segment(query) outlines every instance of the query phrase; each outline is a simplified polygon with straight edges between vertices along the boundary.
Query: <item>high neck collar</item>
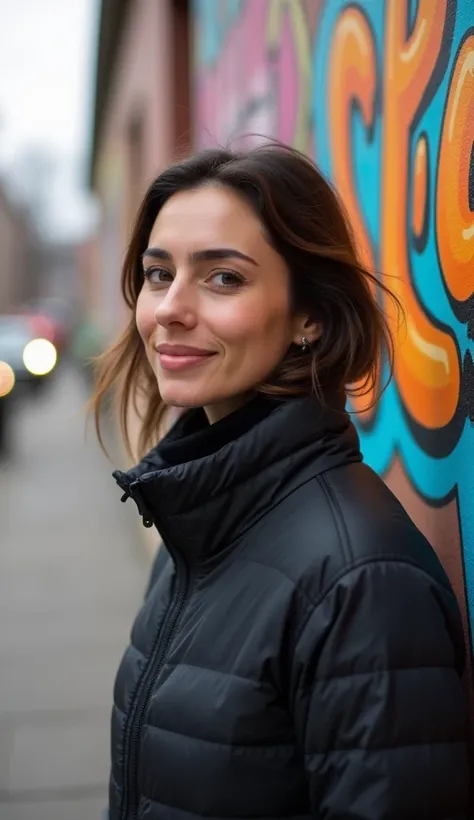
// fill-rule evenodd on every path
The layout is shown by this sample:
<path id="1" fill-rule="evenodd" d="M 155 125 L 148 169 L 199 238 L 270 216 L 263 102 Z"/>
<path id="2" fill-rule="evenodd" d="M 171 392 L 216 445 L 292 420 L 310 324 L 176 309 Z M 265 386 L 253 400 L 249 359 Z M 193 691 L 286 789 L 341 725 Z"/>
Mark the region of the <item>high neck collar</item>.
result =
<path id="1" fill-rule="evenodd" d="M 269 510 L 299 485 L 330 468 L 361 459 L 357 434 L 344 409 L 343 397 L 334 398 L 329 406 L 313 396 L 278 402 L 259 397 L 215 424 L 210 426 L 202 409 L 190 410 L 179 419 L 165 438 L 137 466 L 125 473 L 116 470 L 114 477 L 126 495 L 134 498 L 145 521 L 154 522 L 171 553 L 183 555 L 188 561 L 208 559 L 234 542 Z"/>
<path id="2" fill-rule="evenodd" d="M 159 446 L 160 457 L 167 466 L 176 466 L 181 463 L 206 457 L 247 432 L 256 424 L 264 419 L 274 410 L 281 405 L 281 401 L 258 395 L 253 398 L 233 412 L 212 424 L 208 422 L 207 417 L 203 408 L 198 408 L 185 414 L 172 429 L 167 437 L 163 439 Z"/>

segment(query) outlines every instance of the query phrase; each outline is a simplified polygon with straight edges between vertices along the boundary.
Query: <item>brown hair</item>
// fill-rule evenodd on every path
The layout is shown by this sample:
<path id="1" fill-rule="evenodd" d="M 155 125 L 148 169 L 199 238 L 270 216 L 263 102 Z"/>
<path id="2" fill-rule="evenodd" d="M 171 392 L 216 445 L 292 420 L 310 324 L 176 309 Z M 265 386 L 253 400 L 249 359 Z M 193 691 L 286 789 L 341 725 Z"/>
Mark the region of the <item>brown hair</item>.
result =
<path id="1" fill-rule="evenodd" d="M 270 242 L 286 261 L 290 272 L 294 309 L 302 309 L 323 325 L 322 337 L 311 347 L 312 356 L 302 355 L 300 347 L 292 345 L 280 365 L 257 390 L 264 394 L 296 396 L 317 392 L 346 390 L 349 395 L 366 396 L 380 386 L 381 350 L 388 354 L 389 380 L 393 370 L 394 347 L 387 319 L 377 301 L 377 291 L 384 291 L 401 311 L 396 298 L 374 272 L 367 269 L 359 259 L 354 239 L 342 205 L 336 193 L 311 160 L 299 151 L 277 142 L 270 142 L 245 152 L 220 149 L 203 151 L 168 167 L 151 184 L 140 207 L 124 262 L 121 285 L 125 302 L 132 312 L 128 325 L 118 341 L 102 354 L 96 362 L 96 392 L 92 399 L 98 436 L 102 444 L 100 424 L 101 406 L 110 388 L 117 387 L 121 428 L 130 455 L 129 407 L 139 413 L 137 399 L 142 398 L 141 426 L 138 447 L 141 454 L 156 443 L 166 408 L 159 394 L 156 378 L 149 364 L 136 326 L 134 312 L 143 281 L 141 259 L 158 212 L 174 193 L 208 184 L 223 185 L 242 194 L 259 215 Z"/>

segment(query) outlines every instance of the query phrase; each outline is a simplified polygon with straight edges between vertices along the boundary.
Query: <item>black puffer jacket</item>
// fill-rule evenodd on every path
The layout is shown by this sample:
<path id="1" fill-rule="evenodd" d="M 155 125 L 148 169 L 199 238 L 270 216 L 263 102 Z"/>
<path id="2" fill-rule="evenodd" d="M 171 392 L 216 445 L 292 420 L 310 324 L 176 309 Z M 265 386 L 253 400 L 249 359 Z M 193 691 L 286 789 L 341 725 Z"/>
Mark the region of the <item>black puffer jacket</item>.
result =
<path id="1" fill-rule="evenodd" d="M 336 820 L 467 820 L 468 778 L 465 704 L 460 680 L 464 659 L 462 628 L 456 600 L 434 552 L 379 477 L 361 462 L 356 432 L 344 412 L 324 409 L 312 398 L 276 404 L 260 398 L 209 428 L 201 410 L 188 412 L 155 451 L 133 471 L 113 474 L 125 493 L 135 499 L 146 523 L 154 521 L 167 546 L 159 551 L 150 587 L 116 680 L 112 727 L 111 820 L 192 820 L 196 818 L 315 818 Z"/>

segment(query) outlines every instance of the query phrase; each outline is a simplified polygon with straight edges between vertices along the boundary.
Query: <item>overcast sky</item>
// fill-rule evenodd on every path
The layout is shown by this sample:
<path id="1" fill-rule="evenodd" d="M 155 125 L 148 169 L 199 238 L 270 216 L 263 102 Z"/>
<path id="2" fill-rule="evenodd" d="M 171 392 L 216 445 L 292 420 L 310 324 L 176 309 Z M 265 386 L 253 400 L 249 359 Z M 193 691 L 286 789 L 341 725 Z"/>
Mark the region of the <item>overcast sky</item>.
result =
<path id="1" fill-rule="evenodd" d="M 18 167 L 25 154 L 38 149 L 51 157 L 56 171 L 47 186 L 47 193 L 54 206 L 48 220 L 54 234 L 67 235 L 82 231 L 89 221 L 87 199 L 80 189 L 86 189 L 87 163 L 91 135 L 99 4 L 99 0 L 0 0 L 0 168 L 11 177 L 13 173 L 18 184 L 27 189 L 28 181 L 18 177 Z"/>

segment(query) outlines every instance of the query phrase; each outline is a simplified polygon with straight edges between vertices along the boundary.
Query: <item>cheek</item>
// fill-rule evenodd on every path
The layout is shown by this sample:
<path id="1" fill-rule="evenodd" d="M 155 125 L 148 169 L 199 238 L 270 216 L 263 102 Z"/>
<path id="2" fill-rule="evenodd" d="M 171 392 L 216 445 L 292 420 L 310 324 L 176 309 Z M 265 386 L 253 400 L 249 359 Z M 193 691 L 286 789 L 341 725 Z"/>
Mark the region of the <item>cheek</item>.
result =
<path id="1" fill-rule="evenodd" d="M 149 340 L 156 327 L 155 312 L 155 308 L 152 300 L 142 291 L 139 296 L 137 301 L 135 313 L 135 318 L 138 331 L 143 341 L 147 343 Z"/>
<path id="2" fill-rule="evenodd" d="M 214 327 L 223 340 L 228 342 L 246 346 L 253 346 L 257 340 L 261 343 L 274 341 L 279 342 L 288 335 L 288 328 L 290 321 L 289 301 L 283 298 L 269 297 L 267 293 L 264 298 L 256 294 L 254 298 L 237 300 L 224 311 L 215 313 L 213 319 Z"/>

